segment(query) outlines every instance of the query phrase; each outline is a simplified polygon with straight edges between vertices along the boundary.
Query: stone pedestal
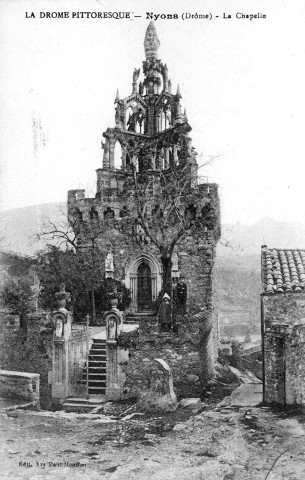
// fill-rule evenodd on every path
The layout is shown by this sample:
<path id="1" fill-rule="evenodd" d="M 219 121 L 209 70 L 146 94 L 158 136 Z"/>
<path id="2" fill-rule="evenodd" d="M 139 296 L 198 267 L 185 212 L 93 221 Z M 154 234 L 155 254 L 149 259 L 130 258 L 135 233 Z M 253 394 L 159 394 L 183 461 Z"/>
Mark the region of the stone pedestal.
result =
<path id="1" fill-rule="evenodd" d="M 117 344 L 117 340 L 118 336 L 121 331 L 123 322 L 123 314 L 114 305 L 111 310 L 105 315 L 106 323 L 106 351 L 107 365 L 106 392 L 105 390 L 106 400 L 117 400 L 121 398 L 122 394 L 122 384 L 120 376 L 119 361 L 119 348 Z"/>
<path id="2" fill-rule="evenodd" d="M 65 308 L 61 308 L 52 314 L 52 321 L 54 326 L 53 341 L 52 370 L 52 399 L 62 403 L 69 394 L 69 342 L 71 335 L 71 326 L 72 322 L 71 315 Z"/>
<path id="3" fill-rule="evenodd" d="M 117 400 L 121 398 L 121 394 L 122 390 L 119 383 L 119 368 L 118 347 L 116 341 L 108 340 L 107 343 L 107 374 L 106 389 L 105 393 L 106 395 L 106 399 L 113 400 Z"/>

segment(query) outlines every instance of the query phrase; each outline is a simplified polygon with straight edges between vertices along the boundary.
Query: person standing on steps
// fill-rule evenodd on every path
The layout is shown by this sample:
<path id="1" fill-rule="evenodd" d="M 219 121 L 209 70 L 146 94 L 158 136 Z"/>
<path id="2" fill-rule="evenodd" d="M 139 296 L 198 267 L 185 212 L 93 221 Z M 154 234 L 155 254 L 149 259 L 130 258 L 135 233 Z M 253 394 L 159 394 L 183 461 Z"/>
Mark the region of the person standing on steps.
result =
<path id="1" fill-rule="evenodd" d="M 185 277 L 181 275 L 178 282 L 176 289 L 177 314 L 180 315 L 184 315 L 186 314 L 186 310 L 187 290 L 187 286 L 185 282 Z"/>
<path id="2" fill-rule="evenodd" d="M 160 328 L 161 332 L 170 332 L 171 330 L 171 304 L 169 295 L 165 293 L 162 300 L 159 311 L 159 320 Z"/>

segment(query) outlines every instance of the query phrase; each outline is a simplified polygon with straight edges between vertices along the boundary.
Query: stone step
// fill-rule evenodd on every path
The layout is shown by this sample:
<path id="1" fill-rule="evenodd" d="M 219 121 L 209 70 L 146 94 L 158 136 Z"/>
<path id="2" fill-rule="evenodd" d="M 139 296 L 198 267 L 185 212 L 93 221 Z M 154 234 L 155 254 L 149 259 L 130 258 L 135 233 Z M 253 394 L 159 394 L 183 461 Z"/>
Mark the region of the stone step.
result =
<path id="1" fill-rule="evenodd" d="M 99 344 L 93 344 L 90 350 L 90 351 L 95 350 L 93 351 L 98 350 L 106 351 L 106 346 Z"/>
<path id="2" fill-rule="evenodd" d="M 89 364 L 91 360 L 99 361 L 106 361 L 106 355 L 91 355 L 90 353 L 89 358 Z"/>
<path id="3" fill-rule="evenodd" d="M 94 385 L 96 386 L 90 386 L 89 389 L 89 393 L 90 395 L 94 394 L 99 395 L 104 395 L 105 393 L 105 386 L 100 386 Z"/>
<path id="4" fill-rule="evenodd" d="M 106 386 L 106 382 L 105 380 L 101 380 L 95 381 L 97 380 L 92 380 L 88 379 L 88 386 L 95 387 L 93 388 L 100 387 L 105 388 Z M 77 384 L 80 385 L 86 385 L 86 379 L 81 379 L 83 380 L 78 380 Z"/>
<path id="5" fill-rule="evenodd" d="M 67 402 L 71 404 L 73 403 L 80 404 L 90 405 L 95 407 L 98 404 L 102 404 L 106 401 L 102 398 L 100 398 L 100 399 L 96 397 L 94 398 L 74 397 L 69 397 L 65 400 L 65 404 Z"/>
<path id="6" fill-rule="evenodd" d="M 97 373 L 93 374 L 89 374 L 88 379 L 89 377 L 89 383 L 92 379 L 92 381 L 98 380 L 102 380 L 102 381 L 106 380 L 106 373 L 103 374 Z M 83 375 L 83 380 L 86 380 L 86 375 Z"/>
<path id="7" fill-rule="evenodd" d="M 107 371 L 105 366 L 101 367 L 93 367 L 89 365 L 88 374 L 99 374 L 104 375 L 108 372 Z M 87 371 L 85 367 L 83 370 L 83 376 L 85 376 L 87 375 Z"/>
<path id="8" fill-rule="evenodd" d="M 102 367 L 95 367 L 89 366 L 89 370 L 88 368 L 89 374 L 91 373 L 95 374 L 93 373 L 99 373 L 103 374 L 106 373 L 106 366 Z M 83 373 L 86 374 L 86 372 Z"/>
<path id="9" fill-rule="evenodd" d="M 93 338 L 93 343 L 95 344 L 99 343 L 97 344 L 102 344 L 106 345 L 106 339 Z"/>
<path id="10" fill-rule="evenodd" d="M 71 397 L 66 399 L 62 406 L 64 411 L 69 412 L 85 413 L 89 413 L 94 410 L 100 409 L 105 402 L 105 397 L 100 396 L 93 398 L 79 398 Z"/>
<path id="11" fill-rule="evenodd" d="M 63 410 L 68 413 L 72 412 L 81 413 L 88 413 L 95 408 L 96 408 L 93 404 L 91 405 L 87 405 L 82 403 L 76 404 L 78 403 L 71 403 L 65 402 L 62 406 Z"/>
<path id="12" fill-rule="evenodd" d="M 148 314 L 139 314 L 137 315 L 127 316 L 125 320 L 124 319 L 124 323 L 131 324 L 138 324 L 142 321 L 156 320 L 157 316 L 156 315 Z"/>
<path id="13" fill-rule="evenodd" d="M 99 367 L 106 368 L 106 366 L 107 362 L 105 361 L 101 361 L 97 360 L 97 361 L 92 360 L 90 361 L 89 362 L 89 369 L 92 368 L 97 368 Z"/>

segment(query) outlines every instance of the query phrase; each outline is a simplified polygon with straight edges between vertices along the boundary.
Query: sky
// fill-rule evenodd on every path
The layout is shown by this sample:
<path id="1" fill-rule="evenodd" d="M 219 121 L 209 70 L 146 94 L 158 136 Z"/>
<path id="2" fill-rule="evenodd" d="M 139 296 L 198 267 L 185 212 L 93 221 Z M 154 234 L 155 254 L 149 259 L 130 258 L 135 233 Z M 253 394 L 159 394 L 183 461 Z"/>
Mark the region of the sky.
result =
<path id="1" fill-rule="evenodd" d="M 305 85 L 305 4 L 303 0 L 194 1 L 98 0 L 2 0 L 0 4 L 0 92 L 1 112 L 0 116 L 1 210 L 10 209 L 44 203 L 66 201 L 68 189 L 86 188 L 88 197 L 95 195 L 96 169 L 102 166 L 101 134 L 109 127 L 114 127 L 114 101 L 117 87 L 122 99 L 131 93 L 133 69 L 141 67 L 145 58 L 143 44 L 145 32 L 150 20 L 147 13 L 157 16 L 155 24 L 160 41 L 159 58 L 167 65 L 174 90 L 180 85 L 182 100 L 192 129 L 191 136 L 201 164 L 213 158 L 211 166 L 200 168 L 200 175 L 219 185 L 223 223 L 251 224 L 266 216 L 283 221 L 303 221 L 305 217 L 304 187 Z M 130 12 L 131 19 L 95 18 L 72 18 L 72 12 Z M 39 18 L 47 12 L 68 12 L 70 18 Z M 235 14 L 263 14 L 266 18 L 238 19 Z M 160 18 L 167 14 L 177 15 L 178 19 Z M 211 18 L 184 18 L 195 15 L 207 15 Z"/>

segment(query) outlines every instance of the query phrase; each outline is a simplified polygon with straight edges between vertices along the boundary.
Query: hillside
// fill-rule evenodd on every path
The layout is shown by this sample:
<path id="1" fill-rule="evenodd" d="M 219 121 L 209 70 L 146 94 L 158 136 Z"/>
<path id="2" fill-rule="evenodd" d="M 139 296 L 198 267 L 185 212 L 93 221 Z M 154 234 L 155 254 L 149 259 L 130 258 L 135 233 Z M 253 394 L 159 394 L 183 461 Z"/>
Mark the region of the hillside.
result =
<path id="1" fill-rule="evenodd" d="M 47 242 L 37 240 L 36 234 L 43 231 L 43 224 L 49 219 L 58 225 L 65 220 L 66 203 L 62 202 L 37 205 L 21 208 L 3 211 L 1 213 L 1 236 L 4 237 L 2 248 L 20 253 L 24 255 L 33 255 L 36 251 L 44 248 Z"/>
<path id="2" fill-rule="evenodd" d="M 305 248 L 305 223 L 297 222 L 282 222 L 274 220 L 268 217 L 263 217 L 257 222 L 249 226 L 237 224 L 224 224 L 222 227 L 222 238 L 218 248 L 219 255 L 223 256 L 260 254 L 260 249 L 261 245 L 266 244 L 270 247 L 283 248 Z M 228 247 L 223 245 L 228 243 Z"/>

